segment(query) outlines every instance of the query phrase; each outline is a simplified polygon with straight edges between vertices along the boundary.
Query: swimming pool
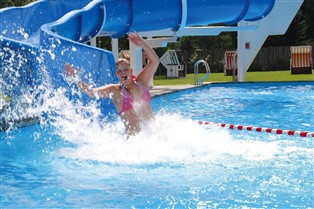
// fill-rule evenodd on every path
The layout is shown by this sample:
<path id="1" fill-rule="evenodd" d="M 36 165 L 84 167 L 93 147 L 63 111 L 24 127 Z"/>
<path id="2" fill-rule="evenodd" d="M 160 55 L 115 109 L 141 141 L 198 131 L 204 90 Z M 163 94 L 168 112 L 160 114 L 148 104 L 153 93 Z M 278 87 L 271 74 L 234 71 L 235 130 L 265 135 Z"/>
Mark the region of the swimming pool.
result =
<path id="1" fill-rule="evenodd" d="M 60 91 L 47 101 L 54 110 L 49 122 L 42 121 L 42 124 L 11 131 L 7 133 L 1 133 L 1 208 L 20 207 L 36 207 L 45 208 L 49 207 L 110 208 L 277 208 L 313 208 L 313 139 L 264 133 L 257 133 L 224 129 L 216 126 L 200 126 L 196 121 L 201 120 L 275 128 L 314 131 L 314 86 L 313 82 L 297 82 L 293 83 L 264 83 L 218 84 L 182 91 L 153 98 L 153 110 L 156 116 L 155 120 L 145 126 L 144 130 L 138 136 L 125 139 L 122 134 L 123 126 L 119 120 L 101 124 L 95 119 L 100 112 L 92 105 L 78 110 L 78 104 L 73 104 L 61 95 Z M 48 108 L 45 103 L 40 108 Z"/>
<path id="2" fill-rule="evenodd" d="M 236 124 L 242 124 L 266 127 L 290 129 L 314 130 L 314 119 L 313 115 L 314 105 L 314 95 L 313 82 L 277 82 L 270 83 L 266 83 L 216 84 L 201 88 L 191 89 L 181 92 L 175 94 L 165 95 L 157 98 L 153 104 L 157 112 L 160 109 L 164 109 L 168 112 L 179 112 L 185 116 L 198 120 L 208 120 Z"/>

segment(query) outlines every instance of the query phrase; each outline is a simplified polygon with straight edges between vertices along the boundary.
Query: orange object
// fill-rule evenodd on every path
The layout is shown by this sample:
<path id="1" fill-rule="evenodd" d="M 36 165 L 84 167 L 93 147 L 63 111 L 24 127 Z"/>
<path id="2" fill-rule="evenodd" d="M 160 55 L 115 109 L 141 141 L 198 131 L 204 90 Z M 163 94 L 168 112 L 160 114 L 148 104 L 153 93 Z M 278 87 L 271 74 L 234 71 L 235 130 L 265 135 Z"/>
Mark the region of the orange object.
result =
<path id="1" fill-rule="evenodd" d="M 290 62 L 290 70 L 291 74 L 312 74 L 313 65 L 312 54 L 312 47 L 310 46 L 293 46 L 291 47 L 290 48 L 291 55 Z"/>

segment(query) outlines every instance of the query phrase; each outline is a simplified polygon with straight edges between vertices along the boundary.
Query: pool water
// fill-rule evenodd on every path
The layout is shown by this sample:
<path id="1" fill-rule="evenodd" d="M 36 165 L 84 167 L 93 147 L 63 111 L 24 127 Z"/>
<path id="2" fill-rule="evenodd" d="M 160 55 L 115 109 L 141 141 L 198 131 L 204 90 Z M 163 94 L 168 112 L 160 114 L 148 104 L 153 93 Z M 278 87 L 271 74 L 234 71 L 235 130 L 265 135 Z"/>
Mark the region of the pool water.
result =
<path id="1" fill-rule="evenodd" d="M 303 130 L 314 131 L 314 87 L 313 82 L 297 82 L 293 83 L 289 82 L 281 82 L 277 83 L 261 83 L 221 84 L 208 85 L 207 87 L 190 90 L 183 92 L 158 97 L 153 104 L 156 111 L 163 109 L 168 112 L 179 112 L 183 115 L 197 120 L 218 122 L 223 123 L 249 125 L 261 127 L 278 128 L 292 130 Z"/>
<path id="2" fill-rule="evenodd" d="M 99 113 L 93 104 L 82 111 L 59 93 L 47 101 L 57 114 L 52 114 L 53 120 L 37 125 L 10 131 L 6 133 L 0 133 L 1 159 L 1 208 L 130 208 L 313 208 L 314 203 L 313 192 L 313 139 L 280 135 L 230 130 L 214 126 L 200 126 L 196 121 L 201 120 L 286 129 L 304 130 L 313 132 L 314 123 L 313 119 L 314 87 L 313 82 L 289 83 L 217 84 L 153 98 L 153 110 L 155 114 L 155 120 L 144 126 L 142 131 L 138 136 L 127 138 L 123 135 L 123 126 L 120 120 L 100 123 L 95 119 Z M 89 118 L 84 117 L 86 111 L 90 111 Z M 42 104 L 41 108 L 46 108 L 47 104 Z"/>

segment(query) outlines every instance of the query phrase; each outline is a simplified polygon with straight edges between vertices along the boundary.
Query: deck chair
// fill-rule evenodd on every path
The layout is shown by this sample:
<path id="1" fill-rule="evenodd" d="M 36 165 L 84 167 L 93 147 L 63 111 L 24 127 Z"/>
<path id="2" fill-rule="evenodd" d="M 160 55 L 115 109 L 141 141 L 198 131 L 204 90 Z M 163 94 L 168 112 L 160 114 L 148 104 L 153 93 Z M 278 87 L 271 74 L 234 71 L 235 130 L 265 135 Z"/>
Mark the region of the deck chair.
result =
<path id="1" fill-rule="evenodd" d="M 312 54 L 312 47 L 310 46 L 292 46 L 291 48 L 290 46 L 290 51 L 291 55 L 290 60 L 290 73 L 293 74 L 312 74 L 313 65 Z"/>
<path id="2" fill-rule="evenodd" d="M 180 71 L 183 71 L 183 65 L 180 64 L 177 54 L 175 50 L 168 50 L 168 51 L 164 53 L 162 57 L 161 56 L 160 61 L 167 70 L 167 77 L 179 77 L 180 73 Z"/>
<path id="3" fill-rule="evenodd" d="M 224 57 L 225 64 L 224 67 L 224 73 L 225 77 L 227 75 L 233 75 L 233 71 L 235 71 L 235 75 L 237 75 L 237 51 L 226 51 Z"/>

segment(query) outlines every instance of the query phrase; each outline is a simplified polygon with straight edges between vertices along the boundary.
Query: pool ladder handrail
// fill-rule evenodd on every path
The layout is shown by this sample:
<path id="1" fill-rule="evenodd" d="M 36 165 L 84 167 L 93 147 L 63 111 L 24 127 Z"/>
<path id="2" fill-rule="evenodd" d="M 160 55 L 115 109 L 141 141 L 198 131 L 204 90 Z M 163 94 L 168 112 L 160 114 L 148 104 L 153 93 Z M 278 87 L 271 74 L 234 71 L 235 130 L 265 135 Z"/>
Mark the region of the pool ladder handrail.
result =
<path id="1" fill-rule="evenodd" d="M 208 64 L 205 60 L 198 60 L 194 65 L 194 85 L 203 85 L 204 80 L 208 78 L 211 72 L 210 73 L 210 68 Z M 200 63 L 203 63 L 206 69 L 207 74 L 199 81 L 198 78 L 198 67 Z"/>

